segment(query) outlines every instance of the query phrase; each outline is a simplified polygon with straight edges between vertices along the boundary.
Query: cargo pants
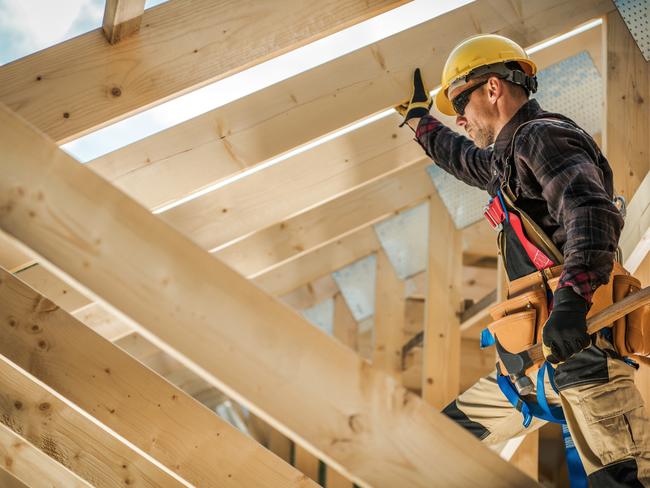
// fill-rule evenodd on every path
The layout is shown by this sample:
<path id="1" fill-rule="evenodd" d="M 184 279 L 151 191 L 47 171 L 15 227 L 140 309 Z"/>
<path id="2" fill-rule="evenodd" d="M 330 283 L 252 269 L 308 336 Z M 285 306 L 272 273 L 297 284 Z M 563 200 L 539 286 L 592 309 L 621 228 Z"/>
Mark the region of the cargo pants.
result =
<path id="1" fill-rule="evenodd" d="M 562 406 L 572 438 L 576 446 L 585 469 L 590 487 L 650 487 L 650 419 L 645 409 L 644 402 L 634 382 L 635 368 L 624 362 L 608 340 L 598 335 L 595 344 L 561 364 L 555 369 L 555 382 L 560 395 L 555 393 L 547 377 L 545 392 L 550 406 Z M 535 431 L 547 422 L 535 417 L 528 428 L 523 427 L 522 414 L 513 407 L 501 391 L 496 380 L 496 371 L 476 383 L 445 408 L 442 412 L 488 445 L 496 444 Z M 535 392 L 525 399 L 535 401 Z M 536 385 L 536 372 L 531 378 Z"/>

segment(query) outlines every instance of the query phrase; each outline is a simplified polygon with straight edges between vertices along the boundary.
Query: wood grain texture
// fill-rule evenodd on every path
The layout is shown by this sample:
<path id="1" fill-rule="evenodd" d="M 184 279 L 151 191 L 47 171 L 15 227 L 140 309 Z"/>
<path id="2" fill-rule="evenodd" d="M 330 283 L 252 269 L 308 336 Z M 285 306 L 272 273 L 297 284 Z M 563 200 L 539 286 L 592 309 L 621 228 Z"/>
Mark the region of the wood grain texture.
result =
<path id="1" fill-rule="evenodd" d="M 606 128 L 604 136 L 604 144 L 605 152 L 614 172 L 614 182 L 615 192 L 622 195 L 630 202 L 643 179 L 650 169 L 650 85 L 650 64 L 644 58 L 618 11 L 613 11 L 606 16 L 605 26 L 606 58 L 607 70 L 605 86 L 606 90 Z"/>
<path id="2" fill-rule="evenodd" d="M 424 168 L 430 164 L 429 159 L 422 159 L 381 179 L 369 183 L 341 197 L 260 231 L 214 254 L 242 274 L 253 277 L 280 263 L 284 263 L 314 249 L 355 231 L 359 228 L 377 222 L 398 211 L 414 205 L 427 197 L 435 189 Z"/>
<path id="3" fill-rule="evenodd" d="M 442 409 L 459 394 L 460 361 L 460 322 L 458 314 L 460 310 L 462 258 L 461 233 L 456 228 L 437 192 L 430 196 L 428 233 L 427 288 L 426 292 L 423 355 L 422 398 L 437 408 Z"/>
<path id="4" fill-rule="evenodd" d="M 614 9 L 613 4 L 606 0 L 581 0 L 569 2 L 559 0 L 513 2 L 509 0 L 479 0 L 414 27 L 271 86 L 234 102 L 125 147 L 89 163 L 91 167 L 140 201 L 153 207 L 177 199 L 241 170 L 255 165 L 368 116 L 395 105 L 408 96 L 413 67 L 421 67 L 425 80 L 433 86 L 438 83 L 448 53 L 461 40 L 475 34 L 493 32 L 508 36 L 525 47 L 569 30 L 576 25 Z M 560 44 L 540 53 L 540 66 L 559 61 L 569 55 Z"/>
<path id="5" fill-rule="evenodd" d="M 299 0 L 276 0 L 270 3 L 252 0 L 172 0 L 144 12 L 139 33 L 113 46 L 107 43 L 101 28 L 0 67 L 0 101 L 19 113 L 59 143 L 64 142 L 193 89 L 225 77 L 296 48 L 402 4 L 405 0 L 326 0 L 316 3 Z"/>
<path id="6" fill-rule="evenodd" d="M 129 318 L 140 331 L 195 372 L 327 462 L 365 486 L 431 486 L 433 482 L 451 486 L 466 486 L 479 483 L 495 486 L 536 486 L 533 481 L 507 464 L 456 425 L 335 340 L 188 240 L 107 182 L 57 148 L 55 144 L 5 108 L 0 108 L 0 152 L 4 155 L 0 162 L 0 228 L 18 239 Z"/>
<path id="7" fill-rule="evenodd" d="M 102 28 L 107 39 L 110 44 L 114 44 L 138 31 L 140 27 L 145 6 L 145 0 L 106 0 Z"/>
<path id="8" fill-rule="evenodd" d="M 301 475 L 273 456 L 260 446 L 131 357 L 125 352 L 89 329 L 6 271 L 0 269 L 0 307 L 3 311 L 4 334 L 0 346 L 0 353 L 36 377 L 194 485 L 245 486 L 314 486 L 303 481 Z"/>
<path id="9" fill-rule="evenodd" d="M 0 422 L 0 454 L 3 460 L 3 465 L 0 469 L 0 485 L 4 488 L 15 488 L 28 486 L 34 488 L 68 487 L 73 488 L 89 488 L 93 487 L 61 464 L 8 427 Z"/>
<path id="10" fill-rule="evenodd" d="M 374 338 L 373 365 L 394 376 L 399 380 L 402 370 L 402 347 L 405 341 L 404 327 L 405 319 L 405 284 L 397 275 L 385 251 L 381 249 L 377 252 L 375 289 Z"/>
<path id="11" fill-rule="evenodd" d="M 3 424 L 26 439 L 49 456 L 94 486 L 107 488 L 129 484 L 153 488 L 161 486 L 180 487 L 181 483 L 147 459 L 79 413 L 4 357 L 0 355 L 0 416 Z"/>

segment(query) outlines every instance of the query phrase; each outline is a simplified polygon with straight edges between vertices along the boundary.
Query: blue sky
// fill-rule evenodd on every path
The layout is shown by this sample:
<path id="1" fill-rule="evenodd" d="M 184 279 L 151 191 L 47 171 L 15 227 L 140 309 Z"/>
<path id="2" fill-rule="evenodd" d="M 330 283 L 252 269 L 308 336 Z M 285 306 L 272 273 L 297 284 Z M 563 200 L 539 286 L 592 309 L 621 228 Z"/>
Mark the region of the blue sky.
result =
<path id="1" fill-rule="evenodd" d="M 230 102 L 301 72 L 442 14 L 467 3 L 472 0 L 415 0 L 405 5 L 333 35 L 229 77 L 66 144 L 62 148 L 81 161 L 85 162 Z M 0 65 L 4 64 L 101 26 L 105 0 L 0 0 Z M 147 0 L 146 8 L 162 3 L 164 0 Z"/>

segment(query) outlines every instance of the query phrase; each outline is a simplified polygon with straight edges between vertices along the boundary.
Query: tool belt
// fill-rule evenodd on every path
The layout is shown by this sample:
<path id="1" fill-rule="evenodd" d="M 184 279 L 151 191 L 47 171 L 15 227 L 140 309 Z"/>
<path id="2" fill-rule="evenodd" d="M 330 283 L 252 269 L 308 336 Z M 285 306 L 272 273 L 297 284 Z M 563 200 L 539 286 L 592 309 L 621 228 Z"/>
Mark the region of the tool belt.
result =
<path id="1" fill-rule="evenodd" d="M 542 329 L 549 315 L 548 298 L 556 289 L 562 269 L 560 265 L 532 273 L 508 283 L 508 299 L 492 307 L 489 312 L 494 320 L 488 327 L 490 332 L 508 352 L 519 353 L 541 341 Z M 611 325 L 614 345 L 622 356 L 650 357 L 650 306 L 647 305 L 638 309 Z M 641 285 L 638 279 L 632 276 L 618 263 L 614 261 L 614 266 L 608 283 L 601 286 L 595 291 L 587 318 L 601 311 L 610 305 L 641 289 Z M 542 361 L 527 370 L 527 375 L 540 368 Z M 499 366 L 501 374 L 508 373 Z"/>

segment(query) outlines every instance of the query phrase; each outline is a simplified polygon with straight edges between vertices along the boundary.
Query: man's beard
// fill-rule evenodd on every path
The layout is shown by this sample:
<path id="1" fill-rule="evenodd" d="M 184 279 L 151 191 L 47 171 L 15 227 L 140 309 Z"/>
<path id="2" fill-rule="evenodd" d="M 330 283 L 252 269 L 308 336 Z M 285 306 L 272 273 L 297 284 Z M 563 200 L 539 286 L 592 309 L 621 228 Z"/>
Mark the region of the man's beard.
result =
<path id="1" fill-rule="evenodd" d="M 474 127 L 474 141 L 475 145 L 481 148 L 485 148 L 489 146 L 495 142 L 495 133 L 493 129 L 488 127 Z"/>

